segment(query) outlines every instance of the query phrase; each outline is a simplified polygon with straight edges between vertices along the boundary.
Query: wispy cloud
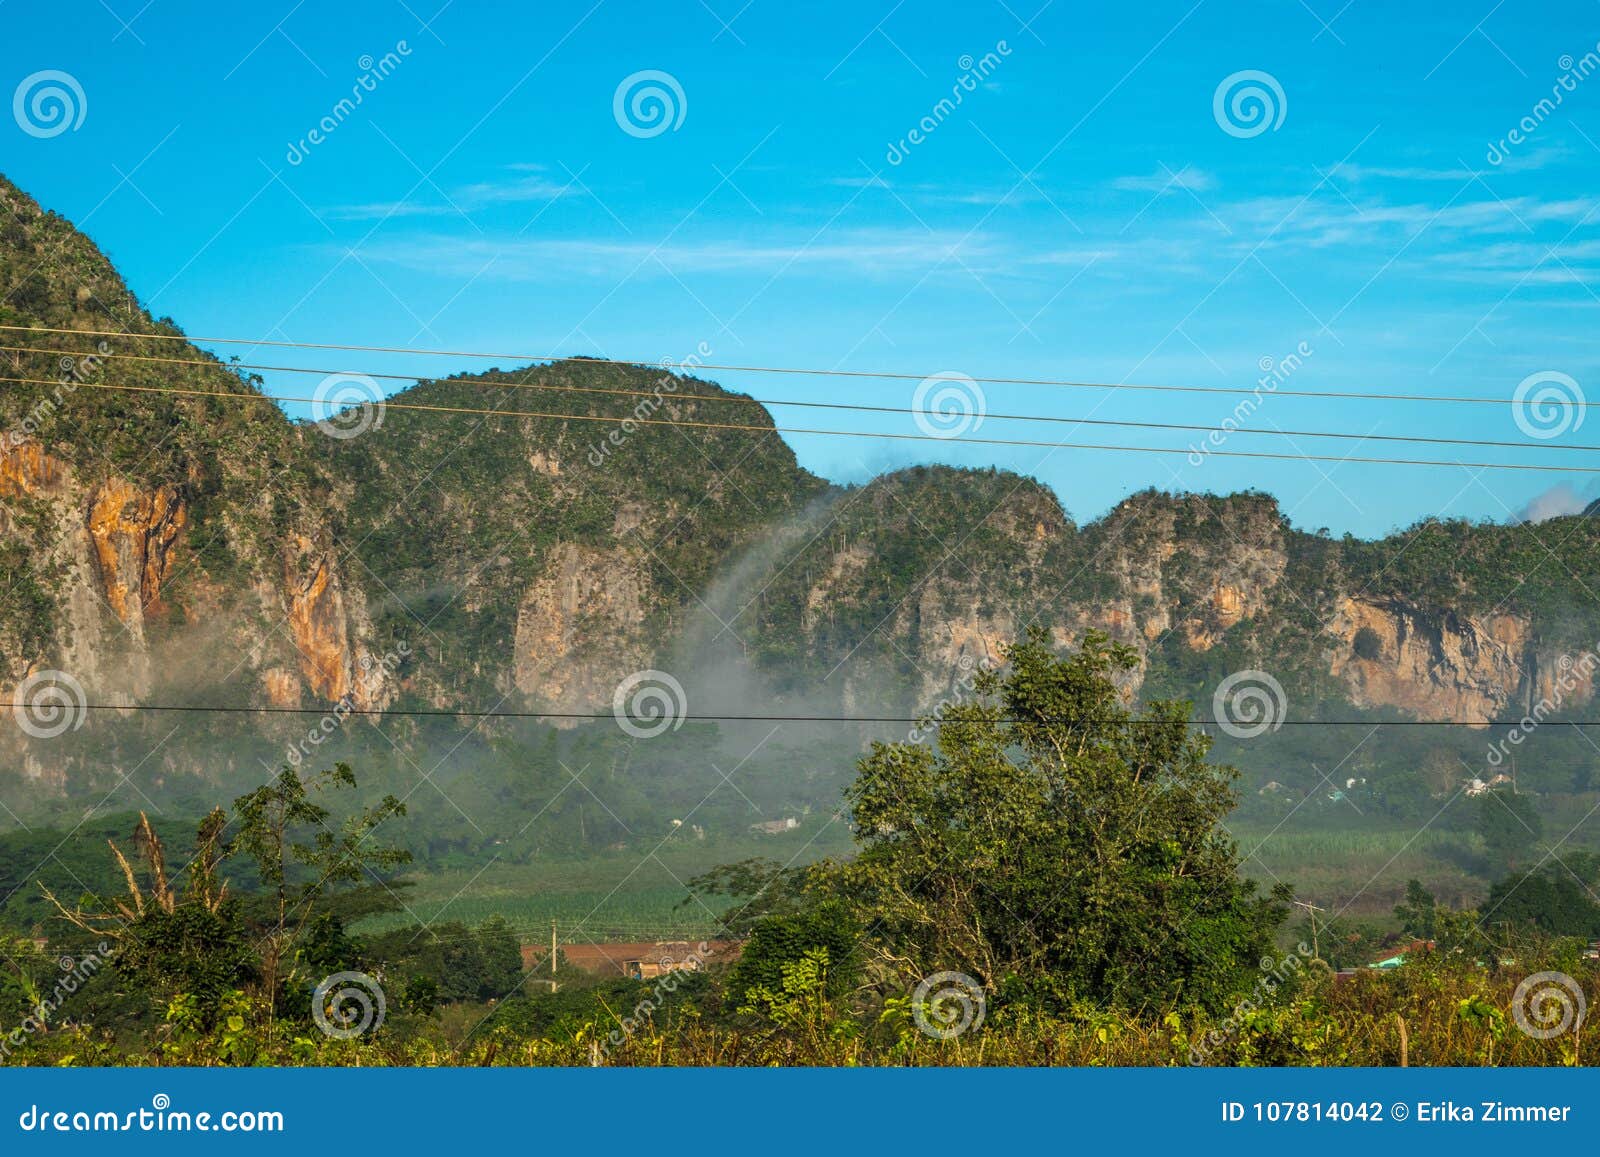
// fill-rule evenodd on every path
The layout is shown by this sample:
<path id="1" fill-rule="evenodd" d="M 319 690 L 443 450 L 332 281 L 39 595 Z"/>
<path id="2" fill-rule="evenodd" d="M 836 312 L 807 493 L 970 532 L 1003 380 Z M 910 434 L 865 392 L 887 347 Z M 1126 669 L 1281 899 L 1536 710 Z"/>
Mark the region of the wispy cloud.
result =
<path id="1" fill-rule="evenodd" d="M 922 272 L 958 256 L 965 262 L 992 262 L 1000 252 L 990 241 L 955 231 L 931 232 L 920 229 L 839 230 L 822 240 L 797 235 L 793 240 L 771 239 L 759 242 L 728 238 L 653 243 L 611 239 L 466 238 L 438 234 L 377 240 L 361 248 L 361 257 L 445 273 L 476 274 L 492 263 L 488 274 L 515 280 L 538 280 L 573 272 L 613 276 L 650 266 L 674 273 L 756 272 L 770 275 L 788 269 L 834 269 L 863 274 Z"/>
<path id="2" fill-rule="evenodd" d="M 1119 190 L 1160 193 L 1170 191 L 1206 192 L 1215 189 L 1218 183 L 1213 175 L 1190 165 L 1175 171 L 1163 165 L 1149 175 L 1119 177 L 1112 181 L 1112 187 Z"/>
<path id="3" fill-rule="evenodd" d="M 542 176 L 542 167 L 528 163 L 517 163 L 505 167 L 510 171 L 527 174 L 504 180 L 475 183 L 444 191 L 445 200 L 365 203 L 339 206 L 329 210 L 327 216 L 337 219 L 356 220 L 401 217 L 432 217 L 453 216 L 494 205 L 551 201 L 575 194 L 579 187 Z"/>
<path id="4" fill-rule="evenodd" d="M 1581 514 L 1595 499 L 1595 486 L 1591 485 L 1581 493 L 1572 483 L 1559 483 L 1535 496 L 1511 518 L 1515 522 L 1538 523 L 1557 517 Z"/>

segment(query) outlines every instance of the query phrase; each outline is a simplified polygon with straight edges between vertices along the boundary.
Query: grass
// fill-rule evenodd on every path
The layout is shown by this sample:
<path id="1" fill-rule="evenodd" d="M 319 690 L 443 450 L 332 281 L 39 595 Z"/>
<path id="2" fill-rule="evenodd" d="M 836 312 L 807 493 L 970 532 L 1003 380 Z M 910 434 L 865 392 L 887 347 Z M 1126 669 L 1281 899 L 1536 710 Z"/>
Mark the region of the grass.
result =
<path id="1" fill-rule="evenodd" d="M 406 908 L 359 922 L 356 932 L 372 932 L 411 925 L 453 921 L 476 925 L 492 916 L 503 916 L 525 942 L 546 942 L 552 918 L 563 940 L 584 941 L 704 938 L 716 935 L 719 907 L 714 899 L 708 908 L 690 900 L 685 881 L 715 866 L 753 857 L 802 863 L 849 850 L 849 831 L 843 824 L 817 820 L 794 831 L 768 837 L 705 842 L 676 837 L 641 855 L 636 851 L 600 854 L 586 859 L 523 864 L 496 862 L 482 869 L 456 869 L 419 876 L 410 892 L 402 894 Z"/>
<path id="2" fill-rule="evenodd" d="M 484 1006 L 461 1006 L 423 1023 L 398 1012 L 374 1035 L 341 1041 L 281 1020 L 220 1027 L 211 1035 L 176 1032 L 157 1040 L 117 1041 L 90 1028 L 75 1027 L 29 1036 L 8 1063 L 23 1065 L 216 1065 L 417 1066 L 540 1065 L 687 1066 L 768 1065 L 1341 1066 L 1558 1066 L 1591 1063 L 1600 1047 L 1600 1021 L 1566 1015 L 1567 1030 L 1545 1040 L 1520 1029 L 1532 1007 L 1518 986 L 1529 972 L 1558 965 L 1570 972 L 1569 984 L 1592 993 L 1598 976 L 1587 962 L 1540 957 L 1515 968 L 1477 969 L 1445 956 L 1425 957 L 1391 974 L 1365 973 L 1341 982 L 1326 973 L 1303 972 L 1263 1007 L 1241 1004 L 1227 1013 L 1091 1010 L 1064 1017 L 1037 1016 L 997 1007 L 982 1026 L 948 1041 L 918 1033 L 903 1009 L 863 996 L 861 1005 L 810 1000 L 781 1024 L 720 1010 L 715 976 L 698 997 L 700 1008 L 674 1001 L 629 1023 L 619 1021 L 616 1009 L 662 997 L 645 981 L 539 1034 L 487 1023 Z"/>
<path id="3" fill-rule="evenodd" d="M 1420 879 L 1440 901 L 1454 907 L 1473 907 L 1487 890 L 1481 845 L 1476 838 L 1457 831 L 1403 829 L 1327 832 L 1234 830 L 1234 835 L 1246 860 L 1244 872 L 1264 883 L 1288 882 L 1298 896 L 1351 917 L 1387 917 L 1403 894 L 1408 879 Z"/>

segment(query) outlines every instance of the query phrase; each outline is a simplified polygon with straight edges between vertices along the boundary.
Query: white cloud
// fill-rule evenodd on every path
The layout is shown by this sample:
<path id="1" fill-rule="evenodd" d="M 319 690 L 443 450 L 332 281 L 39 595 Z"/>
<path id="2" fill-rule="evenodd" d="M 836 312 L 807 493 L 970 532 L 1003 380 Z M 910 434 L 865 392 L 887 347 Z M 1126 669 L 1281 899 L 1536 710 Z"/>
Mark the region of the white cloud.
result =
<path id="1" fill-rule="evenodd" d="M 1516 522 L 1540 523 L 1552 518 L 1581 514 L 1593 500 L 1593 496 L 1586 497 L 1569 483 L 1561 482 L 1533 497 L 1512 519 Z"/>
<path id="2" fill-rule="evenodd" d="M 1152 174 L 1141 176 L 1126 176 L 1115 179 L 1111 187 L 1121 190 L 1161 193 L 1173 190 L 1196 192 L 1205 192 L 1216 188 L 1218 183 L 1213 175 L 1190 165 L 1176 171 L 1162 164 Z"/>
<path id="3" fill-rule="evenodd" d="M 445 191 L 445 201 L 381 202 L 340 206 L 328 211 L 328 216 L 338 219 L 358 220 L 390 217 L 451 216 L 496 204 L 546 202 L 572 195 L 578 188 L 575 182 L 570 184 L 537 175 L 524 175 L 509 180 L 476 183 Z M 536 174 L 540 167 L 519 162 L 506 168 L 521 173 Z"/>
<path id="4" fill-rule="evenodd" d="M 537 280 L 574 271 L 607 276 L 629 275 L 637 269 L 678 273 L 756 272 L 772 275 L 790 268 L 847 270 L 863 274 L 912 271 L 924 272 L 958 256 L 965 262 L 992 262 L 1000 251 L 989 241 L 954 231 L 930 232 L 921 229 L 837 230 L 818 240 L 813 236 L 755 241 L 722 237 L 661 243 L 610 239 L 553 239 L 455 236 L 439 234 L 378 240 L 368 243 L 360 252 L 361 257 L 440 272 L 471 276 L 493 261 L 493 275 L 514 280 Z"/>

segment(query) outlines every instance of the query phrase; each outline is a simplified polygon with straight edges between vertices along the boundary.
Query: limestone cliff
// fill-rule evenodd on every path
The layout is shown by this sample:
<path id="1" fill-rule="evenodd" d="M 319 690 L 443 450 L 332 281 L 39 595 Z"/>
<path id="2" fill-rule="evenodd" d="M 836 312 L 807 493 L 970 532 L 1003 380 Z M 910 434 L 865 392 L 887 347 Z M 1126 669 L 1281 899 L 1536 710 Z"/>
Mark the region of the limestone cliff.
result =
<path id="1" fill-rule="evenodd" d="M 624 549 L 603 550 L 561 543 L 519 602 L 514 641 L 515 688 L 555 711 L 578 712 L 601 709 L 609 704 L 614 687 L 627 675 L 648 665 L 655 647 L 642 633 L 650 591 L 638 553 Z"/>

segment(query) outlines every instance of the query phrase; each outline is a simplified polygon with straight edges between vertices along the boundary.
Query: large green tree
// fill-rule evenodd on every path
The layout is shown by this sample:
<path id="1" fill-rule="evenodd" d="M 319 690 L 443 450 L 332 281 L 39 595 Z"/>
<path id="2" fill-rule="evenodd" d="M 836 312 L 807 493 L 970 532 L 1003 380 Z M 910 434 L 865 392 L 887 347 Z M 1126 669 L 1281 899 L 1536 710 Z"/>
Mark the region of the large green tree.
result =
<path id="1" fill-rule="evenodd" d="M 1511 790 L 1495 789 L 1484 793 L 1479 797 L 1476 818 L 1477 831 L 1483 840 L 1487 854 L 1498 868 L 1515 868 L 1522 864 L 1543 836 L 1542 821 L 1529 796 Z"/>
<path id="2" fill-rule="evenodd" d="M 945 710 L 934 749 L 917 743 L 874 744 L 847 796 L 861 852 L 839 869 L 840 892 L 854 903 L 882 962 L 909 976 L 943 969 L 967 972 L 991 990 L 1049 1000 L 1119 1005 L 1220 1005 L 1249 983 L 1284 914 L 1285 889 L 1265 897 L 1240 875 L 1238 849 L 1220 825 L 1234 804 L 1233 769 L 1207 762 L 1211 739 L 1189 723 L 1190 704 L 1175 700 L 1131 706 L 1125 678 L 1138 664 L 1136 651 L 1091 631 L 1073 654 L 1058 658 L 1040 629 L 1007 650 L 1007 667 L 978 676 L 973 700 Z"/>

